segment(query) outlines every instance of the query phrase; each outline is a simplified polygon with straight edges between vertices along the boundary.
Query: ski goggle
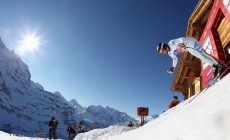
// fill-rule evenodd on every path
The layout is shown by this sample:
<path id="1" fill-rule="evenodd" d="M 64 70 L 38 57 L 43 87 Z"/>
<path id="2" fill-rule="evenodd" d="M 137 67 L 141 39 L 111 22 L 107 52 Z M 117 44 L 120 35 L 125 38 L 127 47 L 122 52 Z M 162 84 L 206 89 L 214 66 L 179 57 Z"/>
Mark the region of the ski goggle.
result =
<path id="1" fill-rule="evenodd" d="M 162 48 L 161 50 L 160 48 L 159 53 L 163 54 L 164 50 Z"/>

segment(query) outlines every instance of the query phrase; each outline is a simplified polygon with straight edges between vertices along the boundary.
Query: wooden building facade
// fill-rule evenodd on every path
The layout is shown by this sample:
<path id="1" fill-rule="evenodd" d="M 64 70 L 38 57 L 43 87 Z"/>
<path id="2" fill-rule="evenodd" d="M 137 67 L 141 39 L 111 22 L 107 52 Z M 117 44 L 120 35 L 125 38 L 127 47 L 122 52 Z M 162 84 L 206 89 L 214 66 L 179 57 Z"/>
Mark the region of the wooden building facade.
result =
<path id="1" fill-rule="evenodd" d="M 222 61 L 225 62 L 230 60 L 230 0 L 200 0 L 189 19 L 188 23 L 187 28 L 186 36 L 190 36 L 196 38 L 207 52 Z M 174 78 L 171 88 L 171 92 L 179 92 L 183 94 L 185 99 L 186 99 L 196 94 L 200 93 L 201 90 L 206 87 L 213 74 L 213 70 L 211 66 L 202 62 L 197 58 L 193 56 L 190 53 L 186 52 L 182 54 L 178 67 L 177 72 Z"/>

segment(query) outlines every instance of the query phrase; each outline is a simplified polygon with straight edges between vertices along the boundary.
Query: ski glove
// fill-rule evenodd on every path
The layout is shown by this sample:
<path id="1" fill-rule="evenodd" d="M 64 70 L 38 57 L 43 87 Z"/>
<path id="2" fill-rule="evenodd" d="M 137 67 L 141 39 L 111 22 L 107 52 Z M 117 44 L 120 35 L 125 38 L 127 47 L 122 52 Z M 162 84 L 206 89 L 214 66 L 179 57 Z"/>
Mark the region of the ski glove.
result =
<path id="1" fill-rule="evenodd" d="M 169 68 L 167 71 L 169 74 L 172 74 L 174 70 L 174 67 Z"/>

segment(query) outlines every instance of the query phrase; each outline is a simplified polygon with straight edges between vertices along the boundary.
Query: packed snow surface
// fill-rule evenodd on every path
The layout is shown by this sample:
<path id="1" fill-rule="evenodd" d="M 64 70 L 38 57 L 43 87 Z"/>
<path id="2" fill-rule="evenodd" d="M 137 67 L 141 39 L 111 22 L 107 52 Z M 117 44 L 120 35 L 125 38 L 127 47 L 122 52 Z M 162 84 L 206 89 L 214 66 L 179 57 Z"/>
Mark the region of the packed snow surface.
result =
<path id="1" fill-rule="evenodd" d="M 210 88 L 182 102 L 178 105 L 162 114 L 158 118 L 153 120 L 141 127 L 136 128 L 129 128 L 125 126 L 120 126 L 116 125 L 103 129 L 96 129 L 86 133 L 79 134 L 74 140 L 230 140 L 230 132 L 229 134 L 230 126 L 230 85 L 229 87 L 230 79 L 230 75 L 227 76 Z M 29 139 L 40 140 L 35 138 L 21 137 L 11 136 L 7 133 L 1 132 L 0 135 L 0 139 L 5 139 L 9 140 L 13 139 L 22 140 L 31 140 Z"/>

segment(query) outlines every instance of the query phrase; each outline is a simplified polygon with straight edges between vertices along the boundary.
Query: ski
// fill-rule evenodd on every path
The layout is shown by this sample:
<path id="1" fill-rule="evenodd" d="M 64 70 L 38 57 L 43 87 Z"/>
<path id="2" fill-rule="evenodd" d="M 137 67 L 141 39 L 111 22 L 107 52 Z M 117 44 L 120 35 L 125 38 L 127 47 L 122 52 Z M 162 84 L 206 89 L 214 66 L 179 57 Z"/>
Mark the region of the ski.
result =
<path id="1" fill-rule="evenodd" d="M 211 87 L 212 86 L 221 79 L 221 78 L 226 72 L 230 70 L 230 67 L 228 66 L 230 62 L 228 62 L 228 64 L 221 63 L 225 66 L 223 67 L 226 67 L 226 69 L 218 74 L 217 76 L 211 79 L 208 83 L 207 88 Z"/>

